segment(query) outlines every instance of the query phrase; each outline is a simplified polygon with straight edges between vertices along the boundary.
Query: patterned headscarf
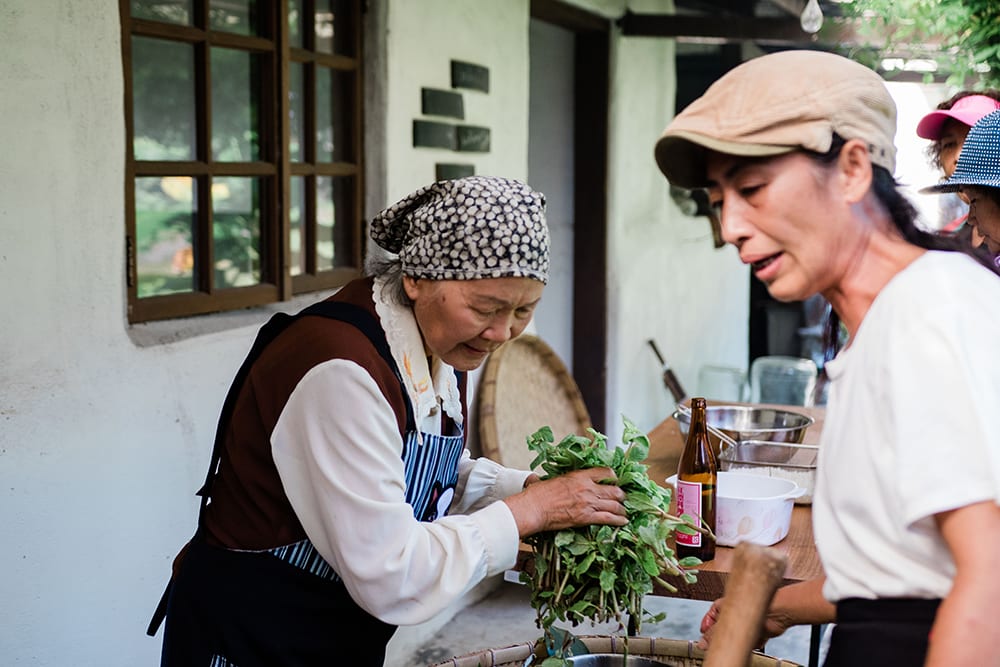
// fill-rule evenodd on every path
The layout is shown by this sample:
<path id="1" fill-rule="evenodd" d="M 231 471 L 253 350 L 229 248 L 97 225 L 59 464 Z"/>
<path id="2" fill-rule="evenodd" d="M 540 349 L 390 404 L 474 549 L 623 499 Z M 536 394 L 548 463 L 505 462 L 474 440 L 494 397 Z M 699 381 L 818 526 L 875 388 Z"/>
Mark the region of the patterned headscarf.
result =
<path id="1" fill-rule="evenodd" d="M 376 215 L 371 224 L 371 238 L 382 248 L 399 256 L 404 274 L 417 278 L 444 280 L 465 280 L 505 277 L 528 277 L 546 283 L 549 269 L 549 234 L 544 213 L 545 197 L 522 182 L 500 177 L 472 176 L 460 179 L 439 181 L 418 190 Z"/>

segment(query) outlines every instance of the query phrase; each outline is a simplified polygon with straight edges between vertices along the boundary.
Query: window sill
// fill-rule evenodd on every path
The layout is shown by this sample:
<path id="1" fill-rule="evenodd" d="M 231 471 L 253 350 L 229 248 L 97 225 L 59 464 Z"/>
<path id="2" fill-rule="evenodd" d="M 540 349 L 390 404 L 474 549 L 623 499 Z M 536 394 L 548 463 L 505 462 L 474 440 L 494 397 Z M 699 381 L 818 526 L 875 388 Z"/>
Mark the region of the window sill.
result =
<path id="1" fill-rule="evenodd" d="M 326 297 L 321 293 L 317 292 L 299 295 L 287 301 L 278 302 L 259 307 L 192 317 L 132 324 L 128 326 L 127 334 L 135 346 L 142 348 L 174 343 L 209 334 L 252 326 L 258 327 L 263 325 L 273 313 L 282 312 L 293 313 Z"/>

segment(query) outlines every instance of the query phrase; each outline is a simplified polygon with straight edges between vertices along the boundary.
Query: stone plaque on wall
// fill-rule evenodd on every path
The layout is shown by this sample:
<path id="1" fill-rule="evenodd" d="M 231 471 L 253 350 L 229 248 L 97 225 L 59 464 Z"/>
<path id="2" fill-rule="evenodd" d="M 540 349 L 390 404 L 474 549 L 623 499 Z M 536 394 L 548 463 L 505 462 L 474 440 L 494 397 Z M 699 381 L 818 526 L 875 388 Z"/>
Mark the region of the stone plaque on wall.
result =
<path id="1" fill-rule="evenodd" d="M 461 152 L 489 152 L 490 148 L 491 130 L 486 127 L 466 125 L 459 125 L 457 128 L 457 150 Z"/>
<path id="2" fill-rule="evenodd" d="M 435 168 L 436 180 L 447 180 L 461 178 L 474 175 L 475 171 L 474 166 L 470 164 L 442 163 L 436 163 Z"/>
<path id="3" fill-rule="evenodd" d="M 463 88 L 477 90 L 484 92 L 489 92 L 489 69 L 479 65 L 455 60 L 451 60 L 451 76 L 453 88 Z"/>
<path id="4" fill-rule="evenodd" d="M 430 88 L 421 88 L 422 108 L 422 114 L 427 115 L 445 116 L 464 120 L 464 102 L 461 94 L 455 92 Z"/>
<path id="5" fill-rule="evenodd" d="M 413 120 L 413 146 L 418 147 L 445 148 L 451 150 L 457 150 L 456 129 L 453 124 L 421 120 Z"/>

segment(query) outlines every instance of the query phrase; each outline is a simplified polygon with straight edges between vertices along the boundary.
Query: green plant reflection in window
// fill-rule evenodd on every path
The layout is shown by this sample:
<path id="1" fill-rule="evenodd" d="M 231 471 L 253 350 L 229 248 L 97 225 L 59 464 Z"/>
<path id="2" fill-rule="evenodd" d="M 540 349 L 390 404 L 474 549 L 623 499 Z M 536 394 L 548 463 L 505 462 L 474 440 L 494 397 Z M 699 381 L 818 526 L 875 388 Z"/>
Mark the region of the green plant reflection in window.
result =
<path id="1" fill-rule="evenodd" d="M 334 269 L 335 251 L 334 232 L 336 217 L 334 190 L 334 182 L 332 178 L 318 177 L 316 183 L 316 267 L 317 271 Z"/>
<path id="2" fill-rule="evenodd" d="M 304 220 L 306 206 L 304 177 L 298 176 L 293 176 L 290 183 L 291 193 L 289 212 L 289 235 L 290 275 L 295 276 L 305 272 L 305 257 Z"/>
<path id="3" fill-rule="evenodd" d="M 135 18 L 185 25 L 191 25 L 192 9 L 192 0 L 131 0 L 131 15 Z"/>
<path id="4" fill-rule="evenodd" d="M 260 179 L 227 177 L 214 179 L 212 186 L 214 271 L 213 276 L 215 288 L 240 287 L 257 284 L 261 281 L 260 266 Z"/>
<path id="5" fill-rule="evenodd" d="M 137 178 L 135 182 L 137 297 L 142 298 L 190 291 L 194 290 L 194 260 L 192 239 L 195 182 L 191 177 L 151 177 Z"/>
<path id="6" fill-rule="evenodd" d="M 259 139 L 259 65 L 255 56 L 235 49 L 213 48 L 211 52 L 212 72 L 212 152 L 216 160 L 242 162 L 260 160 Z"/>
<path id="7" fill-rule="evenodd" d="M 221 2 L 216 0 L 209 3 L 209 21 L 211 29 L 244 35 L 257 35 L 259 31 L 259 18 L 257 8 L 258 3 L 254 0 L 226 0 Z"/>

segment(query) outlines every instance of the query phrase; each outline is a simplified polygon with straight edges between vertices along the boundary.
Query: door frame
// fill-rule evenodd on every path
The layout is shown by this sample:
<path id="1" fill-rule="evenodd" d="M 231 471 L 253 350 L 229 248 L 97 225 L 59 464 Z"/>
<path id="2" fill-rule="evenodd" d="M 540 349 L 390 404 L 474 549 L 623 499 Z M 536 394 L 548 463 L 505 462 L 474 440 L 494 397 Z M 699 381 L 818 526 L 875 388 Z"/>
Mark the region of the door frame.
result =
<path id="1" fill-rule="evenodd" d="M 595 429 L 605 433 L 608 372 L 607 216 L 608 126 L 610 86 L 610 44 L 611 24 L 608 19 L 557 0 L 531 0 L 531 17 L 571 31 L 575 36 L 574 69 L 574 153 L 573 176 L 574 201 L 573 294 L 572 332 L 573 348 L 572 369 Z"/>

